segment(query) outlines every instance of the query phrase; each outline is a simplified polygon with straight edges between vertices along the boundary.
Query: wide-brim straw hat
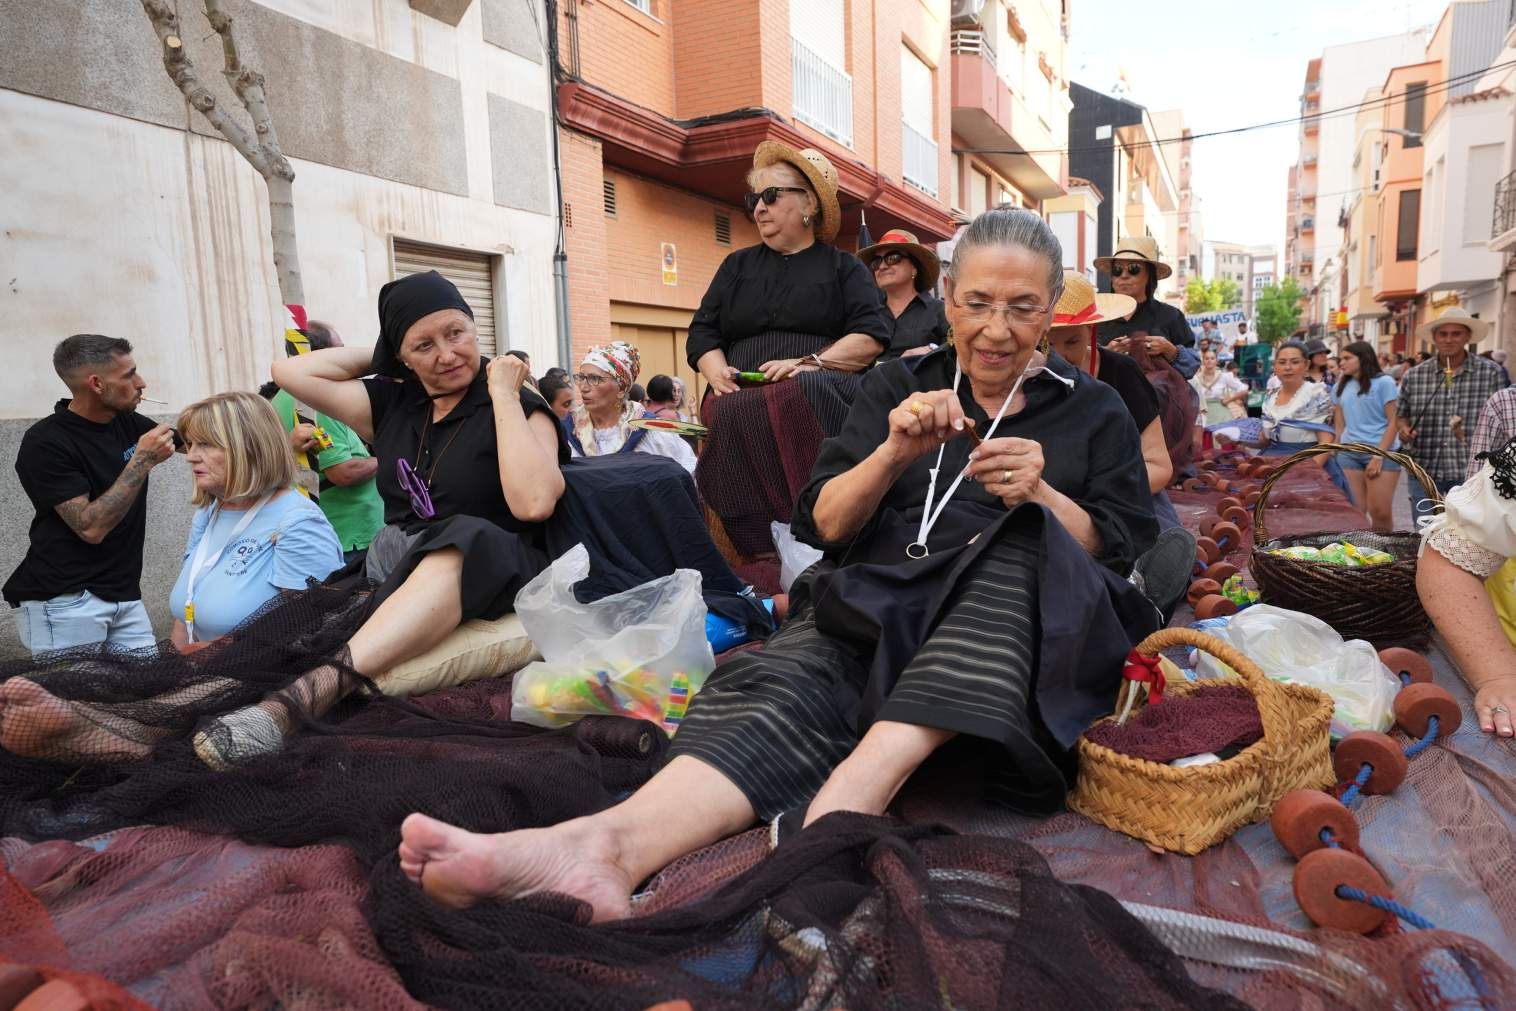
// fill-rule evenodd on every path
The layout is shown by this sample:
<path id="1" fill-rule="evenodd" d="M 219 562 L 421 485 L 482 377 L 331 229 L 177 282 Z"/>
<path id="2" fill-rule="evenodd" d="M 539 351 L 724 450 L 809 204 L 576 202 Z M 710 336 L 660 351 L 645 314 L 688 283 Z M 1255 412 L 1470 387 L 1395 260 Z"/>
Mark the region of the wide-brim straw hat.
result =
<path id="1" fill-rule="evenodd" d="M 1092 325 L 1112 320 L 1128 318 L 1135 310 L 1137 303 L 1131 296 L 1113 293 L 1098 293 L 1093 286 L 1082 274 L 1066 272 L 1064 278 L 1064 289 L 1054 308 L 1053 327 Z"/>
<path id="2" fill-rule="evenodd" d="M 1164 279 L 1171 275 L 1173 269 L 1159 259 L 1159 250 L 1155 239 L 1145 236 L 1134 236 L 1120 239 L 1116 249 L 1111 256 L 1095 258 L 1094 265 L 1097 270 L 1109 272 L 1116 261 L 1135 261 L 1147 263 L 1153 268 L 1157 279 Z"/>
<path id="3" fill-rule="evenodd" d="M 831 242 L 838 234 L 841 224 L 841 215 L 838 197 L 839 184 L 836 169 L 825 155 L 814 148 L 796 149 L 780 141 L 764 141 L 757 146 L 752 166 L 756 169 L 766 168 L 782 162 L 793 167 L 804 176 L 817 196 L 820 220 L 816 228 L 816 237 L 823 242 Z"/>
<path id="4" fill-rule="evenodd" d="M 925 246 L 921 245 L 914 233 L 901 229 L 890 229 L 877 242 L 858 251 L 858 258 L 867 265 L 871 259 L 892 251 L 898 251 L 910 257 L 917 266 L 915 285 L 918 291 L 933 290 L 939 278 L 941 266 L 939 257 Z"/>
<path id="5" fill-rule="evenodd" d="M 1431 341 L 1433 330 L 1444 324 L 1454 323 L 1466 326 L 1470 330 L 1470 341 L 1477 342 L 1488 334 L 1491 324 L 1487 321 L 1471 316 L 1462 306 L 1453 306 L 1444 311 L 1440 316 L 1420 324 L 1415 331 L 1418 340 Z"/>

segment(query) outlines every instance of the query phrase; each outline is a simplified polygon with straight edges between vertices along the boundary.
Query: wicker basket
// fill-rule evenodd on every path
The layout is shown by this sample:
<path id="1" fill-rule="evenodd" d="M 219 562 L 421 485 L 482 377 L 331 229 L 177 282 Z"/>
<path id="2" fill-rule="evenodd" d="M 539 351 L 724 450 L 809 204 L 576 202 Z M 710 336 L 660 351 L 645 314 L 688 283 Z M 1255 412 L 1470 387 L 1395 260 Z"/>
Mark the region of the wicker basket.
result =
<path id="1" fill-rule="evenodd" d="M 1076 787 L 1068 802 L 1071 808 L 1108 827 L 1173 852 L 1193 855 L 1221 841 L 1243 825 L 1266 818 L 1281 795 L 1295 788 L 1328 788 L 1335 782 L 1330 756 L 1328 730 L 1334 706 L 1331 696 L 1312 687 L 1272 681 L 1250 660 L 1224 641 L 1189 629 L 1177 628 L 1156 631 L 1137 647 L 1148 657 L 1179 644 L 1200 648 L 1235 670 L 1258 704 L 1264 737 L 1232 757 L 1212 764 L 1180 768 L 1125 755 L 1081 737 L 1078 743 L 1079 772 Z M 1167 692 L 1184 696 L 1235 681 L 1227 678 L 1169 684 Z"/>
<path id="2" fill-rule="evenodd" d="M 1406 456 L 1368 445 L 1325 443 L 1292 454 L 1264 483 L 1254 510 L 1255 525 L 1254 544 L 1249 569 L 1260 590 L 1262 602 L 1319 617 L 1346 639 L 1366 639 L 1379 649 L 1397 645 L 1420 650 L 1429 639 L 1430 623 L 1416 591 L 1416 569 L 1420 536 L 1415 533 L 1387 533 L 1367 530 L 1308 533 L 1270 540 L 1267 532 L 1266 506 L 1271 489 L 1280 476 L 1293 465 L 1318 456 L 1340 452 L 1366 453 L 1396 462 L 1420 483 L 1434 501 L 1441 502 L 1435 485 L 1418 464 Z M 1301 545 L 1316 547 L 1343 540 L 1390 553 L 1396 561 L 1375 566 L 1351 567 L 1324 562 L 1298 560 L 1268 553 L 1273 549 Z"/>

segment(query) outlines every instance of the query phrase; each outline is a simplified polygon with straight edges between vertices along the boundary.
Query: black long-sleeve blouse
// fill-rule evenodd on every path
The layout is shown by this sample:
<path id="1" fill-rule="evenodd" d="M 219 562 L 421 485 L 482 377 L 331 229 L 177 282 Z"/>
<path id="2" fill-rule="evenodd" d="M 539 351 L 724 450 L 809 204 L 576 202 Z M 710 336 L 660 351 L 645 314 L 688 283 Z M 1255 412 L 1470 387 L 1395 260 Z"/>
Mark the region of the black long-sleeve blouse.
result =
<path id="1" fill-rule="evenodd" d="M 1131 318 L 1126 320 L 1118 319 L 1100 323 L 1097 332 L 1098 343 L 1104 347 L 1113 339 L 1140 331 L 1152 336 L 1163 336 L 1177 347 L 1194 347 L 1195 339 L 1183 313 L 1174 305 L 1148 298 L 1138 304 Z"/>
<path id="2" fill-rule="evenodd" d="M 1044 458 L 1043 480 L 1086 510 L 1103 543 L 1096 561 L 1125 577 L 1138 556 L 1152 545 L 1158 534 L 1138 431 L 1118 392 L 1057 356 L 1049 357 L 1048 368 L 1075 383 L 1072 388 L 1041 372 L 1025 382 L 1026 404 L 1021 411 L 1002 420 L 989 437 L 1021 437 L 1039 442 Z M 796 536 L 836 557 L 868 555 L 868 538 L 880 527 L 882 514 L 892 509 L 911 524 L 919 524 L 936 451 L 919 457 L 889 489 L 872 519 L 855 538 L 845 543 L 826 542 L 815 526 L 813 511 L 824 483 L 859 464 L 886 440 L 889 412 L 914 392 L 952 388 L 956 355 L 950 346 L 925 355 L 881 365 L 867 374 L 841 435 L 825 441 L 807 486 L 800 492 L 791 523 Z M 967 461 L 974 442 L 965 436 L 948 442 L 937 487 L 939 501 Z M 978 483 L 964 481 L 954 494 L 954 501 L 1004 510 L 1002 501 Z M 982 433 L 991 419 L 973 398 L 970 380 L 965 374 L 959 385 L 960 404 Z M 934 550 L 957 545 L 937 544 L 935 529 L 928 543 Z"/>
<path id="3" fill-rule="evenodd" d="M 887 352 L 881 356 L 880 361 L 893 360 L 900 357 L 905 351 L 933 344 L 944 344 L 949 337 L 950 329 L 946 319 L 944 303 L 928 292 L 918 292 L 898 317 L 894 318 L 890 346 Z"/>
<path id="4" fill-rule="evenodd" d="M 776 331 L 819 335 L 828 344 L 850 333 L 866 333 L 888 349 L 891 330 L 882 294 L 866 267 L 854 255 L 818 241 L 794 254 L 780 254 L 762 243 L 730 253 L 721 264 L 691 321 L 687 341 L 687 360 L 697 369 L 699 357 L 718 347 L 729 354 L 735 344 L 761 333 Z"/>

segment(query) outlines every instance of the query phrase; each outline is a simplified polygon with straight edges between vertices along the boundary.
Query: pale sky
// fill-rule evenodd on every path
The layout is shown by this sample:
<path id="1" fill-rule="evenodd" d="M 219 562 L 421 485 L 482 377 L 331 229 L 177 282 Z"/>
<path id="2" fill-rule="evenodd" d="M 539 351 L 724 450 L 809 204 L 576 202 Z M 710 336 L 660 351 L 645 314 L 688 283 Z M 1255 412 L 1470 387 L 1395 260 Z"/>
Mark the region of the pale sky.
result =
<path id="1" fill-rule="evenodd" d="M 1297 116 L 1307 62 L 1328 46 L 1384 36 L 1437 22 L 1447 0 L 1271 0 L 1265 3 L 1210 2 L 1177 0 L 1156 5 L 1108 0 L 1074 0 L 1069 47 L 1070 79 L 1107 94 L 1124 72 L 1129 88 L 1125 97 L 1154 111 L 1182 108 L 1188 128 L 1197 133 Z M 1298 125 L 1195 141 L 1192 150 L 1192 188 L 1200 200 L 1204 238 L 1247 244 L 1274 244 L 1283 256 L 1287 171 L 1298 155 Z"/>

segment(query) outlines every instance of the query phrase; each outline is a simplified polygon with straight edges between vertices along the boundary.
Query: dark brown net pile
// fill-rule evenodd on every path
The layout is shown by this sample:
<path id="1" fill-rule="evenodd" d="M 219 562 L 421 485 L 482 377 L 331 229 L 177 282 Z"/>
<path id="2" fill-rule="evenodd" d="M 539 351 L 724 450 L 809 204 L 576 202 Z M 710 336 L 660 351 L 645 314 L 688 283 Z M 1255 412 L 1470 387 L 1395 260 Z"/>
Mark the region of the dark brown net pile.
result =
<path id="1" fill-rule="evenodd" d="M 584 906 L 550 894 L 458 912 L 433 903 L 401 875 L 395 854 L 402 818 L 415 810 L 487 833 L 544 825 L 603 809 L 645 782 L 664 752 L 664 737 L 644 723 L 601 717 L 552 733 L 509 723 L 509 681 L 489 679 L 414 701 L 351 701 L 303 728 L 281 753 L 216 772 L 205 767 L 188 742 L 193 730 L 229 707 L 252 704 L 332 656 L 361 614 L 362 599 L 339 590 L 316 590 L 262 613 L 213 656 L 156 660 L 89 655 L 10 663 L 0 684 L 0 731 L 9 740 L 68 744 L 52 758 L 0 754 L 0 957 L 124 986 L 138 999 L 159 1008 L 637 1008 L 684 997 L 697 1008 L 1136 1007 L 1325 1006 L 1516 1007 L 1516 979 L 1501 958 L 1512 934 L 1511 762 L 1506 758 L 1461 775 L 1455 754 L 1433 748 L 1391 802 L 1425 804 L 1429 813 L 1409 820 L 1363 804 L 1366 846 L 1404 858 L 1390 870 L 1400 897 L 1449 930 L 1363 939 L 1306 934 L 1289 916 L 1285 863 L 1253 828 L 1197 859 L 1163 858 L 1074 816 L 1030 823 L 955 797 L 958 779 L 919 782 L 902 810 L 910 822 L 834 816 L 770 849 L 766 830 L 754 830 L 682 859 L 645 885 L 629 922 L 590 926 Z M 1481 864 L 1484 906 L 1448 866 L 1447 851 Z M 1453 952 L 1475 965 L 1485 994 L 1477 994 Z"/>

